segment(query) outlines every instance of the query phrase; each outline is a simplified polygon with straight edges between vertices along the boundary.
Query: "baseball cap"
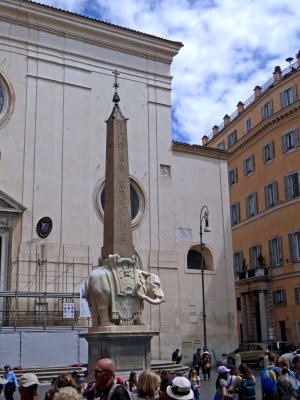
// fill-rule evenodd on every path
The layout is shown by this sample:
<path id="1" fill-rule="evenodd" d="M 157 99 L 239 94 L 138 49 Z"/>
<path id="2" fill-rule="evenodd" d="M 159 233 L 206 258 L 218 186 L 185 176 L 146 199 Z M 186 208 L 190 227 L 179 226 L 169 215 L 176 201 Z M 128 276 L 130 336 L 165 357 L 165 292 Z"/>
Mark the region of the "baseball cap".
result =
<path id="1" fill-rule="evenodd" d="M 38 386 L 39 382 L 38 379 L 36 375 L 32 373 L 26 373 L 20 377 L 20 386 L 24 387 L 28 387 L 37 384 Z"/>
<path id="2" fill-rule="evenodd" d="M 218 372 L 219 374 L 224 373 L 230 372 L 230 368 L 229 370 L 226 366 L 222 365 L 219 367 L 218 368 Z"/>

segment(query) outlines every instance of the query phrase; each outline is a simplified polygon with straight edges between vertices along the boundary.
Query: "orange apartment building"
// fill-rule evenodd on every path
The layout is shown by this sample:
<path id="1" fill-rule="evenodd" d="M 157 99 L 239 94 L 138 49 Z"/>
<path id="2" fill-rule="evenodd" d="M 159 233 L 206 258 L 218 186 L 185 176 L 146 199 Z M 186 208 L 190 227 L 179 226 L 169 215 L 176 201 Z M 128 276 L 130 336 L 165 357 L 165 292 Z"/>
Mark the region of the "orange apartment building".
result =
<path id="1" fill-rule="evenodd" d="M 256 86 L 253 94 L 245 103 L 239 102 L 236 110 L 231 116 L 225 115 L 222 125 L 213 127 L 212 138 L 203 137 L 203 145 L 229 151 L 228 174 L 230 191 L 231 215 L 236 297 L 237 301 L 238 333 L 240 341 L 289 340 L 296 344 L 300 342 L 300 154 L 299 139 L 300 117 L 300 50 L 296 57 L 297 61 L 292 64 L 289 58 L 290 66 L 284 70 L 277 66 L 271 78 L 262 86 Z"/>

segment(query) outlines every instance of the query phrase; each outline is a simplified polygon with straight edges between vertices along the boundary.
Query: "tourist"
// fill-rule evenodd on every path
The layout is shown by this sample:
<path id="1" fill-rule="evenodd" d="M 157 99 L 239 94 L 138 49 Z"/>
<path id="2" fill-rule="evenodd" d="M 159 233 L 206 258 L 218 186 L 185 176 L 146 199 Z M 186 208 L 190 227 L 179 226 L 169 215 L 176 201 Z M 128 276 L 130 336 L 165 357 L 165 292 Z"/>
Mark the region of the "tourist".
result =
<path id="1" fill-rule="evenodd" d="M 172 354 L 172 361 L 174 361 L 178 364 L 180 363 L 182 359 L 182 355 L 179 354 L 179 349 L 176 349 Z"/>
<path id="2" fill-rule="evenodd" d="M 227 390 L 232 396 L 234 400 L 238 400 L 238 394 L 234 392 L 234 384 L 236 377 L 237 379 L 238 373 L 238 372 L 235 367 L 231 367 L 230 370 L 229 375 L 227 379 Z"/>
<path id="3" fill-rule="evenodd" d="M 292 364 L 294 375 L 296 387 L 295 390 L 297 400 L 300 400 L 300 356 L 298 355 L 292 359 Z"/>
<path id="4" fill-rule="evenodd" d="M 137 393 L 137 384 L 138 380 L 137 377 L 137 373 L 135 371 L 131 371 L 129 377 L 129 378 L 125 383 L 126 388 L 132 393 Z"/>
<path id="5" fill-rule="evenodd" d="M 2 378 L 8 381 L 4 386 L 4 391 L 5 399 L 8 400 L 13 400 L 13 395 L 18 385 L 16 377 L 14 373 L 11 369 L 10 365 L 5 365 L 4 367 L 5 373 L 3 373 Z"/>
<path id="6" fill-rule="evenodd" d="M 202 362 L 202 372 L 204 379 L 205 382 L 206 380 L 206 374 L 209 381 L 210 380 L 211 366 L 211 358 L 207 348 L 206 345 L 203 349 L 203 352 L 201 360 Z"/>
<path id="7" fill-rule="evenodd" d="M 239 400 L 255 400 L 256 398 L 256 384 L 255 377 L 252 375 L 251 370 L 248 366 L 244 364 L 240 364 L 238 371 L 239 373 L 233 384 L 233 393 L 238 393 Z"/>
<path id="8" fill-rule="evenodd" d="M 20 384 L 18 388 L 20 393 L 20 399 L 23 400 L 37 400 L 38 398 L 38 389 L 39 383 L 38 379 L 36 375 L 32 373 L 25 373 L 25 374 L 21 376 L 19 380 Z"/>
<path id="9" fill-rule="evenodd" d="M 179 400 L 190 400 L 194 399 L 194 394 L 191 388 L 191 384 L 189 380 L 187 378 L 180 376 L 182 377 L 175 377 L 172 381 L 171 386 L 170 384 L 167 388 L 167 392 L 168 396 L 172 399 Z"/>
<path id="10" fill-rule="evenodd" d="M 140 375 L 139 375 L 137 387 L 137 394 L 133 397 L 138 400 L 144 399 L 149 400 L 151 400 L 156 399 L 160 389 L 160 384 L 161 380 L 159 375 L 153 372 L 144 370 Z"/>
<path id="11" fill-rule="evenodd" d="M 6 379 L 0 378 L 0 396 L 2 395 L 3 391 L 3 387 L 7 382 L 8 384 L 8 380 Z"/>
<path id="12" fill-rule="evenodd" d="M 59 392 L 55 395 L 55 400 L 82 400 L 83 398 L 82 394 L 78 393 L 78 392 L 74 387 L 70 386 L 69 387 L 65 387 L 61 388 Z"/>
<path id="13" fill-rule="evenodd" d="M 101 400 L 107 400 L 109 397 L 109 400 L 131 400 L 130 395 L 125 386 L 121 385 L 117 385 L 114 383 L 115 377 L 115 366 L 112 360 L 108 358 L 104 358 L 97 361 L 94 369 L 95 385 L 95 398 L 101 397 Z"/>
<path id="14" fill-rule="evenodd" d="M 294 400 L 296 397 L 293 385 L 291 379 L 290 379 L 286 376 L 280 376 L 277 380 L 276 384 L 275 399 L 278 400 Z"/>
<path id="15" fill-rule="evenodd" d="M 196 352 L 193 355 L 193 368 L 196 369 L 198 376 L 200 373 L 200 368 L 202 364 L 201 352 L 201 348 L 197 348 Z"/>
<path id="16" fill-rule="evenodd" d="M 232 395 L 228 392 L 227 388 L 227 384 L 228 374 L 231 371 L 226 366 L 222 365 L 218 368 L 218 375 L 215 386 L 216 390 L 215 399 L 222 400 L 230 398 L 232 398 Z"/>
<path id="17" fill-rule="evenodd" d="M 276 381 L 280 374 L 280 368 L 276 366 L 275 365 L 276 359 L 276 355 L 272 352 L 268 354 L 268 367 L 264 368 L 263 372 L 261 376 L 261 381 L 262 399 L 265 400 L 273 400 L 275 394 L 276 388 Z"/>
<path id="18" fill-rule="evenodd" d="M 191 384 L 191 388 L 194 394 L 194 400 L 199 400 L 200 398 L 200 386 L 201 388 L 200 378 L 197 374 L 197 372 L 193 367 L 189 372 L 189 380 Z"/>
<path id="19" fill-rule="evenodd" d="M 160 391 L 160 400 L 169 400 L 169 397 L 166 391 L 168 386 L 171 385 L 172 381 L 172 380 L 169 374 L 165 374 L 167 375 L 161 376 Z"/>

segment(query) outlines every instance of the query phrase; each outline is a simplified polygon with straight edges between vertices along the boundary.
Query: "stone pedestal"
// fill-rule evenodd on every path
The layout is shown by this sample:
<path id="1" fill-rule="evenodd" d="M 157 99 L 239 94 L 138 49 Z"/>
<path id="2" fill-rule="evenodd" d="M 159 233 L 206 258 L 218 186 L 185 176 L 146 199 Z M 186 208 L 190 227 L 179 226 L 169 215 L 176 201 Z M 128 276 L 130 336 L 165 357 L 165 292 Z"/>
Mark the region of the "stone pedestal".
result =
<path id="1" fill-rule="evenodd" d="M 91 378 L 93 375 L 93 370 L 97 361 L 102 358 L 111 358 L 115 364 L 117 373 L 122 374 L 126 373 L 126 377 L 130 371 L 141 371 L 145 369 L 151 369 L 151 340 L 153 336 L 158 335 L 158 332 L 150 331 L 144 326 L 104 326 L 106 327 L 90 328 L 88 332 L 79 335 L 88 341 L 88 368 Z"/>

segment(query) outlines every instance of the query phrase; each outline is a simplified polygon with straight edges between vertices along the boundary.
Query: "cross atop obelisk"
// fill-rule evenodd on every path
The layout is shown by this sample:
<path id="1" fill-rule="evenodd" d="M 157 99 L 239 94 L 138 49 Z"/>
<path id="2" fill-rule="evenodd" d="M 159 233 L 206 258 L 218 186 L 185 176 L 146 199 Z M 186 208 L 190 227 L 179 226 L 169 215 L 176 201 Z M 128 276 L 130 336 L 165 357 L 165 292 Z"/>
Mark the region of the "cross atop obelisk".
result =
<path id="1" fill-rule="evenodd" d="M 132 257 L 135 252 L 132 240 L 131 209 L 130 198 L 129 164 L 128 159 L 127 125 L 126 123 L 127 119 L 123 115 L 118 105 L 120 98 L 117 90 L 119 86 L 117 79 L 119 73 L 116 69 L 113 73 L 115 77 L 115 82 L 113 86 L 116 89 L 113 97 L 114 106 L 111 114 L 107 122 L 106 151 L 105 191 L 104 218 L 104 239 L 101 254 L 103 258 L 107 258 L 111 254 L 118 254 L 122 257 Z"/>

